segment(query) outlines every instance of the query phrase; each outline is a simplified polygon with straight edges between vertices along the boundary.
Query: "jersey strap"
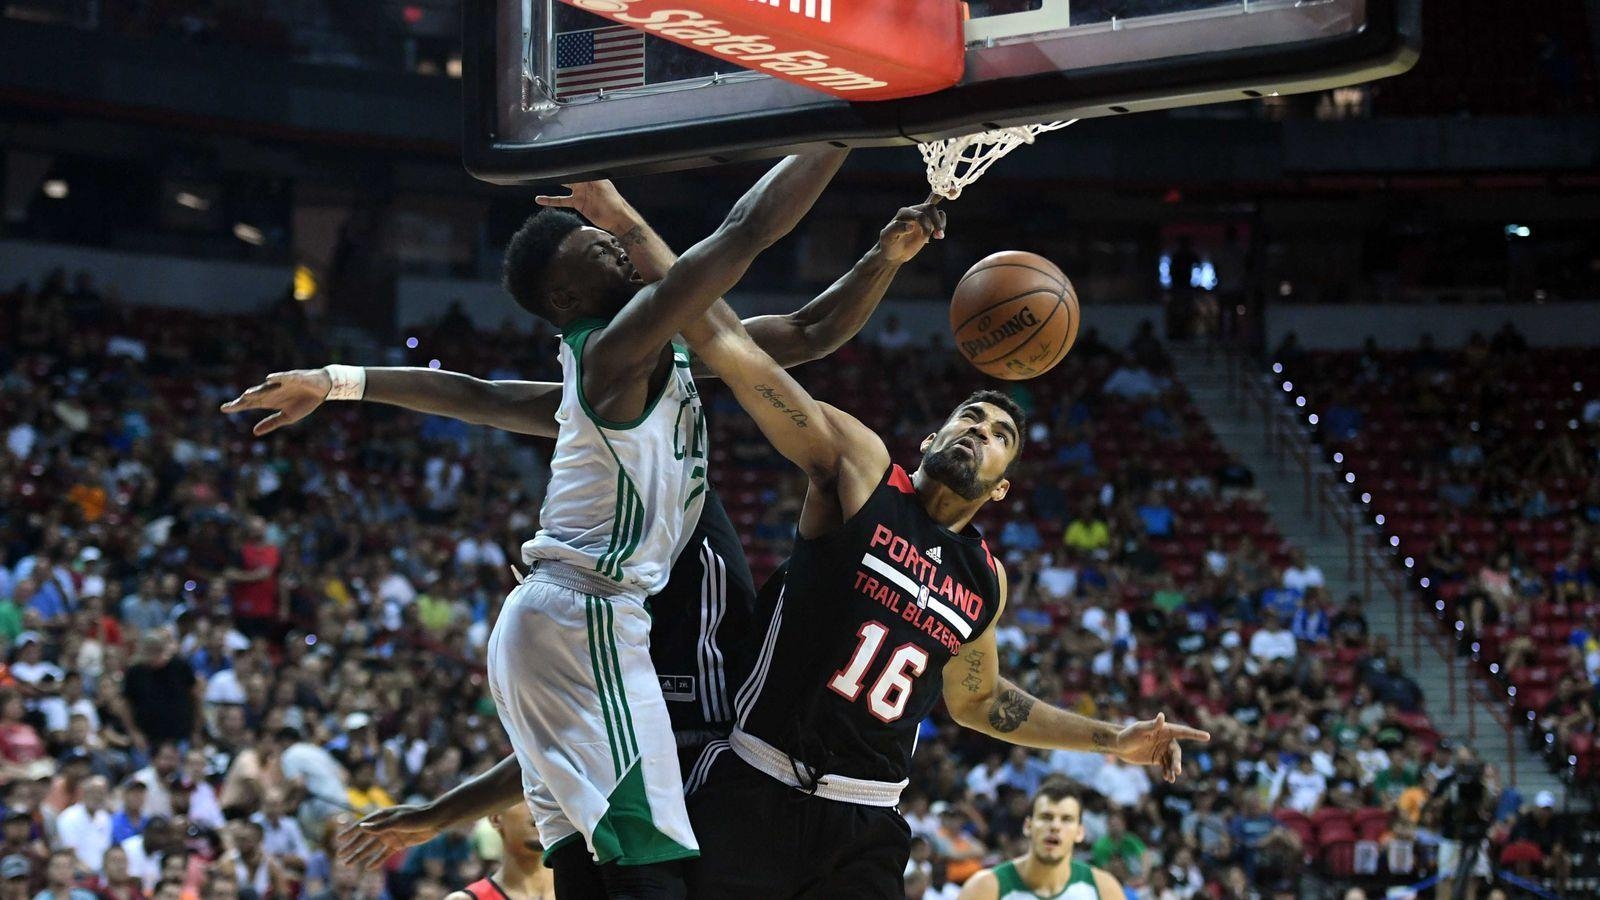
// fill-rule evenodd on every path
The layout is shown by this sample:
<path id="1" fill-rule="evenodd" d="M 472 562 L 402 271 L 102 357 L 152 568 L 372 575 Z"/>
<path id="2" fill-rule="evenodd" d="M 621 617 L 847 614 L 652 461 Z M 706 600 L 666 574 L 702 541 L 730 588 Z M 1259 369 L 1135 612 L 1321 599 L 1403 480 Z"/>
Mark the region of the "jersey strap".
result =
<path id="1" fill-rule="evenodd" d="M 490 876 L 467 885 L 462 890 L 478 900 L 509 900 L 508 896 Z"/>
<path id="2" fill-rule="evenodd" d="M 897 807 L 901 794 L 910 780 L 889 783 L 812 772 L 809 767 L 761 739 L 736 728 L 729 737 L 730 746 L 739 758 L 757 770 L 796 789 L 804 790 L 824 799 L 870 806 Z M 811 783 L 802 785 L 802 773 Z"/>
<path id="3" fill-rule="evenodd" d="M 1016 869 L 1015 862 L 1008 860 L 996 866 L 993 871 L 997 884 L 997 896 L 1003 900 L 1013 893 L 1026 892 L 1027 889 Z"/>

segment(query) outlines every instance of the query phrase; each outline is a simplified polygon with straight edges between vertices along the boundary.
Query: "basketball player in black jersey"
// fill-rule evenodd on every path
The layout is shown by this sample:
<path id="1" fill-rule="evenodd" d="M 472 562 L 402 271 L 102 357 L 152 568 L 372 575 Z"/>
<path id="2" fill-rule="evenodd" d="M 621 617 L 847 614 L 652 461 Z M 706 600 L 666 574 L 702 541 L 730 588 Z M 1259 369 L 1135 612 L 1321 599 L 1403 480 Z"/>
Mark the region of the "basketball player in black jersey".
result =
<path id="1" fill-rule="evenodd" d="M 910 474 L 892 462 L 882 438 L 849 414 L 815 400 L 758 346 L 730 310 L 711 312 L 685 335 L 780 451 L 806 473 L 810 482 L 795 544 L 754 673 L 737 695 L 738 720 L 729 740 L 709 747 L 686 781 L 690 814 L 703 854 L 689 865 L 691 898 L 900 898 L 911 834 L 895 808 L 908 779 L 918 726 L 942 696 L 955 721 L 1004 741 L 1045 749 L 1093 750 L 1160 767 L 1169 781 L 1181 773 L 1181 740 L 1210 740 L 1202 731 L 1156 719 L 1121 727 L 1072 714 L 1039 701 L 999 675 L 994 630 L 1007 598 L 1005 571 L 969 523 L 983 504 L 1007 496 L 1007 472 L 1018 455 L 1027 429 L 1022 410 L 1004 394 L 983 390 L 963 401 L 923 443 L 921 464 Z"/>
<path id="2" fill-rule="evenodd" d="M 651 653 L 684 761 L 692 762 L 707 743 L 730 733 L 734 712 L 732 693 L 747 677 L 756 647 L 756 592 L 739 539 L 714 489 L 708 490 L 701 518 L 670 573 L 667 587 L 652 598 Z M 871 315 L 898 269 L 943 229 L 944 213 L 925 205 L 902 209 L 881 233 L 877 245 L 825 292 L 790 316 L 757 316 L 743 323 L 761 346 L 789 366 L 825 357 L 855 335 Z M 560 384 L 513 381 L 486 381 L 443 370 L 416 368 L 368 368 L 366 400 L 535 436 L 555 438 Z M 427 805 L 394 807 L 369 816 L 343 836 L 342 857 L 371 865 L 399 849 L 425 841 L 452 824 L 491 814 L 522 797 L 521 770 L 512 755 L 486 773 Z M 608 181 L 573 184 L 570 196 L 537 198 L 541 205 L 571 208 L 618 237 L 644 279 L 658 279 L 675 260 L 670 249 Z M 325 401 L 330 383 L 320 369 L 275 374 L 223 407 L 223 411 L 274 410 L 254 428 L 258 436 L 305 418 Z M 579 841 L 570 854 L 558 850 L 550 863 L 567 874 L 587 860 Z"/>

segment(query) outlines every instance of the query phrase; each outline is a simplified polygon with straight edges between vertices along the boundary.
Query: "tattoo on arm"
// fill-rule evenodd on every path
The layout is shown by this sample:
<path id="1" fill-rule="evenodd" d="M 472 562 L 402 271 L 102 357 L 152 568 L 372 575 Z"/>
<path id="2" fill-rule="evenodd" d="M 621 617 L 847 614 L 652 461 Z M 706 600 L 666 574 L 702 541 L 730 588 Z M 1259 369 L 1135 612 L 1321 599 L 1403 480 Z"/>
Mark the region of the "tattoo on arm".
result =
<path id="1" fill-rule="evenodd" d="M 797 428 L 809 428 L 808 416 L 805 412 L 791 405 L 788 400 L 778 393 L 777 389 L 765 384 L 758 384 L 754 386 L 754 390 L 770 403 L 772 407 L 781 411 L 788 416 Z"/>
<path id="2" fill-rule="evenodd" d="M 646 240 L 644 225 L 636 225 L 624 233 L 616 236 L 618 242 L 625 247 L 637 246 Z"/>
<path id="3" fill-rule="evenodd" d="M 1013 688 L 1006 688 L 999 693 L 989 712 L 989 723 L 997 732 L 1004 733 L 1014 732 L 1027 720 L 1036 701 L 1033 697 Z"/>
<path id="4" fill-rule="evenodd" d="M 1114 740 L 1114 736 L 1106 731 L 1101 729 L 1095 729 L 1091 734 L 1091 742 L 1095 748 L 1108 750 L 1113 746 Z"/>
<path id="5" fill-rule="evenodd" d="M 984 654 L 982 650 L 974 648 L 968 650 L 965 656 L 968 671 L 962 680 L 962 686 L 970 693 L 977 693 L 981 691 L 982 685 L 981 673 Z"/>

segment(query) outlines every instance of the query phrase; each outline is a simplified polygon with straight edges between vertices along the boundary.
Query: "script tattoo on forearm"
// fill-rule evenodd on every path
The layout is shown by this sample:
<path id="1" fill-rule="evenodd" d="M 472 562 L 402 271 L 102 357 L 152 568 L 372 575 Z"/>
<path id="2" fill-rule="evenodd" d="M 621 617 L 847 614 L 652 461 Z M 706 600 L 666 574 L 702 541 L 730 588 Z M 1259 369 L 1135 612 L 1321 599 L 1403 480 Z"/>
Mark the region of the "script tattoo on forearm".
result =
<path id="1" fill-rule="evenodd" d="M 799 428 L 808 428 L 808 415 L 803 411 L 791 405 L 788 400 L 778 393 L 776 388 L 763 384 L 753 385 L 754 390 L 770 403 L 772 407 L 779 410 L 789 417 L 795 426 Z"/>
<path id="2" fill-rule="evenodd" d="M 981 670 L 984 656 L 983 651 L 974 648 L 967 651 L 965 658 L 968 670 L 962 681 L 962 686 L 970 693 L 980 693 L 982 686 Z"/>
<path id="3" fill-rule="evenodd" d="M 1102 729 L 1096 729 L 1091 732 L 1091 742 L 1094 747 L 1101 749 L 1109 750 L 1113 746 L 1114 740 L 1114 736 Z"/>
<path id="4" fill-rule="evenodd" d="M 997 732 L 1004 733 L 1014 732 L 1028 719 L 1035 702 L 1034 698 L 1016 689 L 1006 688 L 999 693 L 989 712 L 989 723 Z"/>

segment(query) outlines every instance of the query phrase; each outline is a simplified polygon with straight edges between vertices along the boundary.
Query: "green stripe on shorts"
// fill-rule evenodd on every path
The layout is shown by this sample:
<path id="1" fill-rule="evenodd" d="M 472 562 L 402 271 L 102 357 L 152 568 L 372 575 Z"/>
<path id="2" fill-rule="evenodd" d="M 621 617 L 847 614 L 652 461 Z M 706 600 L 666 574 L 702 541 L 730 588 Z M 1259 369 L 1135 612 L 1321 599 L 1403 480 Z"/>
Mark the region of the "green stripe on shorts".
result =
<path id="1" fill-rule="evenodd" d="M 595 682 L 595 687 L 600 699 L 602 716 L 604 721 L 614 766 L 614 777 L 621 779 L 623 770 L 619 754 L 617 736 L 604 675 L 597 632 L 597 622 L 600 612 L 596 605 L 599 600 L 591 595 L 585 595 L 586 615 L 591 664 Z"/>

